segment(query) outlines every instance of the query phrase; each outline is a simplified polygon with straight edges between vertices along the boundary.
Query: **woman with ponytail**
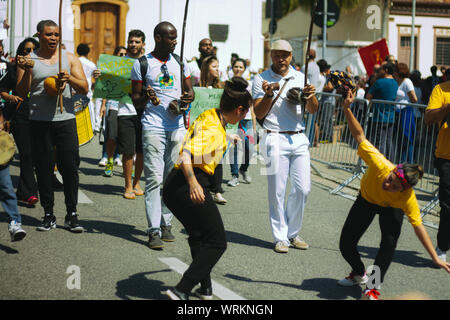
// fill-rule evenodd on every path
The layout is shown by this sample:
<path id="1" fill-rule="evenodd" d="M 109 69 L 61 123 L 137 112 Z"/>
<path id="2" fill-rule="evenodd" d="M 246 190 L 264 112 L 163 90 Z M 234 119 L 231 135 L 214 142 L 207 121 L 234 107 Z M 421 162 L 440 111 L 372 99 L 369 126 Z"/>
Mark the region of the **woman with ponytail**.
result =
<path id="1" fill-rule="evenodd" d="M 188 242 L 191 250 L 192 260 L 191 264 L 176 287 L 167 290 L 166 295 L 175 300 L 187 300 L 192 289 L 200 282 L 200 287 L 194 293 L 203 299 L 212 299 L 212 288 L 210 274 L 212 269 L 225 251 L 227 246 L 224 226 L 218 209 L 210 193 L 211 179 L 227 148 L 225 127 L 227 123 L 235 124 L 244 118 L 251 104 L 252 99 L 247 89 L 247 81 L 238 77 L 234 77 L 226 82 L 219 109 L 210 109 L 202 113 L 190 127 L 184 139 L 180 152 L 179 158 L 165 183 L 163 190 L 163 201 L 173 214 L 182 224 L 189 235 Z"/>
<path id="2" fill-rule="evenodd" d="M 394 165 L 367 140 L 361 126 L 352 113 L 350 106 L 354 99 L 354 94 L 349 90 L 346 98 L 342 104 L 344 114 L 346 118 L 350 132 L 358 144 L 358 154 L 367 164 L 368 168 L 361 180 L 360 192 L 349 213 L 341 232 L 340 243 L 340 251 L 344 258 L 350 265 L 352 270 L 349 276 L 337 283 L 342 286 L 366 284 L 362 299 L 377 300 L 380 294 L 380 286 L 392 260 L 400 233 L 404 215 L 405 213 L 416 234 L 436 266 L 443 268 L 450 273 L 450 264 L 443 261 L 438 257 L 427 232 L 422 223 L 419 206 L 413 188 L 423 176 L 423 169 L 420 165 L 407 163 Z M 378 267 L 379 275 L 374 268 L 374 273 L 367 275 L 363 263 L 357 250 L 357 244 L 377 214 L 379 215 L 379 223 L 381 231 L 381 243 L 375 259 L 374 265 Z M 375 284 L 371 283 L 372 278 L 376 279 Z"/>

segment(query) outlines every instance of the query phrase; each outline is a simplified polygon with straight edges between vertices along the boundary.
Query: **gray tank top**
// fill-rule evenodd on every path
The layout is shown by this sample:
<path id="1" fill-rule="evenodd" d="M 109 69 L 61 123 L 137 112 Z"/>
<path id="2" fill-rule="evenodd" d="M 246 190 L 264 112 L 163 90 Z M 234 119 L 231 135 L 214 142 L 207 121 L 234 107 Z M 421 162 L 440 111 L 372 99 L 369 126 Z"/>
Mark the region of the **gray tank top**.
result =
<path id="1" fill-rule="evenodd" d="M 30 105 L 30 120 L 41 121 L 62 121 L 75 118 L 74 108 L 72 98 L 71 90 L 69 85 L 66 86 L 63 92 L 63 111 L 61 114 L 58 97 L 47 94 L 44 88 L 44 82 L 47 77 L 58 75 L 59 69 L 59 64 L 57 63 L 50 65 L 46 64 L 39 59 L 35 53 L 31 53 L 31 58 L 34 58 L 35 64 L 32 70 L 32 79 L 29 103 Z M 70 73 L 70 67 L 68 61 L 66 50 L 62 50 L 62 69 L 66 70 Z"/>

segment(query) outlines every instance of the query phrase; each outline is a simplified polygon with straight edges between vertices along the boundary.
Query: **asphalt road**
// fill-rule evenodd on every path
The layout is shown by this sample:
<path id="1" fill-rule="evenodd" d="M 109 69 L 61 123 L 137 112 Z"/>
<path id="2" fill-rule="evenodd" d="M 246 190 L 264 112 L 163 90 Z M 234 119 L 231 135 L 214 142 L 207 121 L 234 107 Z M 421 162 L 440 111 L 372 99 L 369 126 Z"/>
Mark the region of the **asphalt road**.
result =
<path id="1" fill-rule="evenodd" d="M 35 208 L 19 207 L 27 237 L 22 242 L 11 242 L 7 228 L 6 215 L 2 210 L 0 218 L 0 299 L 69 299 L 133 299 L 167 300 L 160 292 L 176 284 L 180 278 L 180 268 L 190 263 L 190 253 L 185 234 L 179 222 L 173 219 L 175 242 L 167 244 L 162 252 L 147 248 L 146 221 L 143 197 L 130 201 L 122 198 L 123 184 L 120 167 L 112 178 L 103 177 L 99 166 L 100 148 L 96 139 L 81 149 L 80 190 L 84 195 L 78 207 L 80 222 L 87 232 L 74 234 L 61 228 L 65 214 L 64 197 L 61 191 L 56 192 L 56 213 L 58 228 L 46 233 L 35 231 L 44 214 L 38 202 Z M 266 177 L 260 174 L 260 165 L 251 165 L 250 170 L 253 181 L 248 185 L 242 183 L 233 189 L 225 184 L 230 177 L 229 165 L 224 165 L 224 196 L 229 203 L 219 207 L 227 231 L 228 249 L 211 273 L 216 284 L 221 286 L 215 299 L 240 298 L 251 300 L 353 300 L 360 298 L 360 287 L 342 288 L 335 283 L 351 271 L 338 250 L 339 234 L 353 201 L 337 196 L 332 196 L 318 184 L 314 182 L 307 204 L 301 236 L 311 245 L 310 249 L 305 251 L 291 249 L 287 255 L 274 253 L 268 214 Z M 410 224 L 405 220 L 396 253 L 383 285 L 382 292 L 384 298 L 396 297 L 407 292 L 420 292 L 431 299 L 450 299 L 450 275 L 433 267 L 428 255 L 416 237 Z M 367 266 L 373 263 L 381 237 L 376 219 L 360 242 L 359 249 Z M 13 181 L 17 184 L 18 168 L 15 160 L 11 167 Z M 436 229 L 427 228 L 434 243 L 436 238 Z"/>

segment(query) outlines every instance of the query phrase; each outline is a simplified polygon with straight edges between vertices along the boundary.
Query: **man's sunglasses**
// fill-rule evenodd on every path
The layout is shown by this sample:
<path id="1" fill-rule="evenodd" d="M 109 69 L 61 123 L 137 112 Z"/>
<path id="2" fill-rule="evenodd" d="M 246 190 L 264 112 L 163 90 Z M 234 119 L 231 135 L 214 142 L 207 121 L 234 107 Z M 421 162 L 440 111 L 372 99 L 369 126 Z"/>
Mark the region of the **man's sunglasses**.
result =
<path id="1" fill-rule="evenodd" d="M 27 53 L 31 53 L 33 49 L 31 48 L 24 48 L 24 52 Z"/>

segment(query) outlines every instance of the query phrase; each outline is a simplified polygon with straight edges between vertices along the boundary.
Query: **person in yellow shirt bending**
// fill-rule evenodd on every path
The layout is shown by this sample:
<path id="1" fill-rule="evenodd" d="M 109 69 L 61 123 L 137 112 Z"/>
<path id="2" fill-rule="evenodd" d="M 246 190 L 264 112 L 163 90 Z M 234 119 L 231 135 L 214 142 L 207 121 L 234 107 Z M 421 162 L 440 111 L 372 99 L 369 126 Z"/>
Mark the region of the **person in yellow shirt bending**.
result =
<path id="1" fill-rule="evenodd" d="M 190 292 L 200 282 L 200 286 L 194 293 L 202 299 L 212 299 L 212 289 L 210 273 L 226 249 L 227 245 L 224 226 L 218 209 L 209 191 L 211 184 L 211 177 L 223 157 L 227 147 L 227 138 L 225 127 L 227 123 L 236 124 L 245 117 L 252 102 L 251 94 L 246 89 L 248 85 L 247 81 L 239 77 L 233 77 L 231 81 L 227 81 L 220 102 L 220 107 L 216 109 L 210 109 L 202 113 L 190 127 L 185 137 L 180 151 L 180 155 L 173 169 L 169 174 L 163 189 L 163 201 L 175 216 L 183 225 L 189 236 L 188 240 L 193 261 L 180 281 L 174 288 L 169 288 L 165 293 L 171 300 L 188 300 Z"/>
<path id="2" fill-rule="evenodd" d="M 450 264 L 441 260 L 435 251 L 429 236 L 422 222 L 419 208 L 415 193 L 412 188 L 423 177 L 423 170 L 420 165 L 407 163 L 394 165 L 367 140 L 361 126 L 352 113 L 350 106 L 354 99 L 354 94 L 349 90 L 345 99 L 342 104 L 344 114 L 346 118 L 350 132 L 358 144 L 358 155 L 364 160 L 368 167 L 361 181 L 360 192 L 348 215 L 342 230 L 339 245 L 342 256 L 350 265 L 352 270 L 349 276 L 339 281 L 338 284 L 342 286 L 350 286 L 362 284 L 366 284 L 366 288 L 362 295 L 362 299 L 377 300 L 380 294 L 380 286 L 392 260 L 400 233 L 403 220 L 403 213 L 407 216 L 417 236 L 431 257 L 435 265 L 450 273 Z M 367 274 L 363 263 L 357 250 L 357 245 L 360 239 L 372 222 L 377 213 L 379 217 L 379 223 L 381 231 L 381 243 L 375 259 L 374 266 L 378 267 L 379 272 L 377 281 L 376 267 L 371 275 Z M 371 280 L 376 280 L 374 284 Z"/>
<path id="3" fill-rule="evenodd" d="M 446 253 L 450 247 L 450 80 L 435 86 L 432 92 L 424 117 L 426 124 L 433 124 L 435 123 L 439 125 L 439 134 L 436 142 L 435 159 L 435 166 L 438 172 L 440 178 L 439 187 L 439 199 L 441 209 L 439 227 L 437 235 L 437 244 L 436 251 L 441 259 L 446 261 Z"/>

